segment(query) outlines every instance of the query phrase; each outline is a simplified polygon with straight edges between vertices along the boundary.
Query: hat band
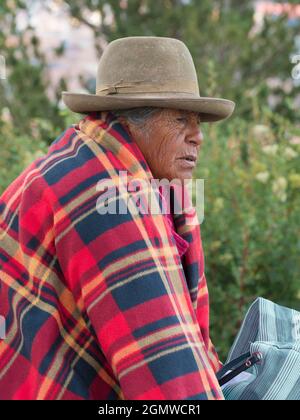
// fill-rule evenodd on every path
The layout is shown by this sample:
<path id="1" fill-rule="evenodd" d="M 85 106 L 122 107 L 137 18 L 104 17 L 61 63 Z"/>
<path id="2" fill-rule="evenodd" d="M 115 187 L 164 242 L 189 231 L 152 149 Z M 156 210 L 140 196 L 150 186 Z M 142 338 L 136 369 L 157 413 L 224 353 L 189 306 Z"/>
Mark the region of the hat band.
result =
<path id="1" fill-rule="evenodd" d="M 165 83 L 162 85 L 154 84 L 154 82 L 148 83 L 145 81 L 138 81 L 126 83 L 122 84 L 123 80 L 111 85 L 101 86 L 97 87 L 96 91 L 96 95 L 103 96 L 111 95 L 121 93 L 138 93 L 142 94 L 147 93 L 181 93 L 186 94 L 199 95 L 199 89 L 197 84 L 193 81 L 173 81 L 169 83 Z"/>

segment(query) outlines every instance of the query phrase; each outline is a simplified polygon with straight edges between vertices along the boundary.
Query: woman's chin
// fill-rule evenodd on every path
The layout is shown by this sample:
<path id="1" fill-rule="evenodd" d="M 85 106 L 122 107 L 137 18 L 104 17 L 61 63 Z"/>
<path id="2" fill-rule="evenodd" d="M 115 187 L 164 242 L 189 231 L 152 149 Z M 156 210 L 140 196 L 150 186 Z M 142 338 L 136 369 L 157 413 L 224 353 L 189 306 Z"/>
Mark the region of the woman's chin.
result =
<path id="1" fill-rule="evenodd" d="M 179 168 L 179 169 L 171 173 L 169 172 L 161 173 L 157 176 L 154 176 L 154 178 L 159 180 L 160 181 L 164 179 L 165 180 L 167 180 L 171 182 L 178 179 L 182 181 L 192 179 L 193 177 L 193 169 L 189 168 Z"/>
<path id="2" fill-rule="evenodd" d="M 193 170 L 191 169 L 183 169 L 179 171 L 178 170 L 177 178 L 183 181 L 184 180 L 188 180 L 193 178 Z"/>

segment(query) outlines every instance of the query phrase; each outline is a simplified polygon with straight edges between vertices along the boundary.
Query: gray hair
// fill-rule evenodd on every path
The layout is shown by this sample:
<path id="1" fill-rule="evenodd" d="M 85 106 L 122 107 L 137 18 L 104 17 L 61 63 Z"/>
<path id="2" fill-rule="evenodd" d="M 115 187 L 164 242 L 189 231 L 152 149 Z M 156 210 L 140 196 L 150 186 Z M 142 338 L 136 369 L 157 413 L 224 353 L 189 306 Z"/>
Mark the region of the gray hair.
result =
<path id="1" fill-rule="evenodd" d="M 144 107 L 140 108 L 134 108 L 122 110 L 112 110 L 112 112 L 115 116 L 119 118 L 120 117 L 126 118 L 129 123 L 136 125 L 140 127 L 145 125 L 153 116 L 161 112 L 162 110 L 161 108 L 153 107 Z"/>

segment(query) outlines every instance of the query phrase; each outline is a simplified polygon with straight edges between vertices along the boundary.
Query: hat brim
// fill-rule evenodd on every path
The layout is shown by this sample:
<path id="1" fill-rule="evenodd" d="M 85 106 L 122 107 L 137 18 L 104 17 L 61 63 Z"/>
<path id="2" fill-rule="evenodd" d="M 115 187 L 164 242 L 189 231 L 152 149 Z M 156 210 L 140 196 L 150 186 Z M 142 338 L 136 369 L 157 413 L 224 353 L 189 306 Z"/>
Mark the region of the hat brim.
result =
<path id="1" fill-rule="evenodd" d="M 198 97 L 193 95 L 179 94 L 142 94 L 142 96 L 125 94 L 116 94 L 104 96 L 93 94 L 62 92 L 62 97 L 65 104 L 71 111 L 83 114 L 96 111 L 109 111 L 139 107 L 155 107 L 177 109 L 192 111 L 199 113 L 202 122 L 214 122 L 226 119 L 232 115 L 235 107 L 235 103 L 229 100 L 220 98 L 202 97 Z"/>

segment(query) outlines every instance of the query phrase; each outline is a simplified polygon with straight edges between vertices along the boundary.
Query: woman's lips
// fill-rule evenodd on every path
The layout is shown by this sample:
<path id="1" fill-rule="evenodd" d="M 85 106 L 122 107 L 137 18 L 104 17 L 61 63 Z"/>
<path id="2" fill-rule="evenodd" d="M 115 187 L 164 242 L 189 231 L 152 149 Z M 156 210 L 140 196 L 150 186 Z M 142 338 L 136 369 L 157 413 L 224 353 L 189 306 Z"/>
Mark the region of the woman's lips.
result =
<path id="1" fill-rule="evenodd" d="M 178 158 L 178 159 L 180 162 L 180 166 L 187 169 L 192 169 L 196 166 L 197 158 L 194 156 L 184 156 L 186 157 Z"/>

